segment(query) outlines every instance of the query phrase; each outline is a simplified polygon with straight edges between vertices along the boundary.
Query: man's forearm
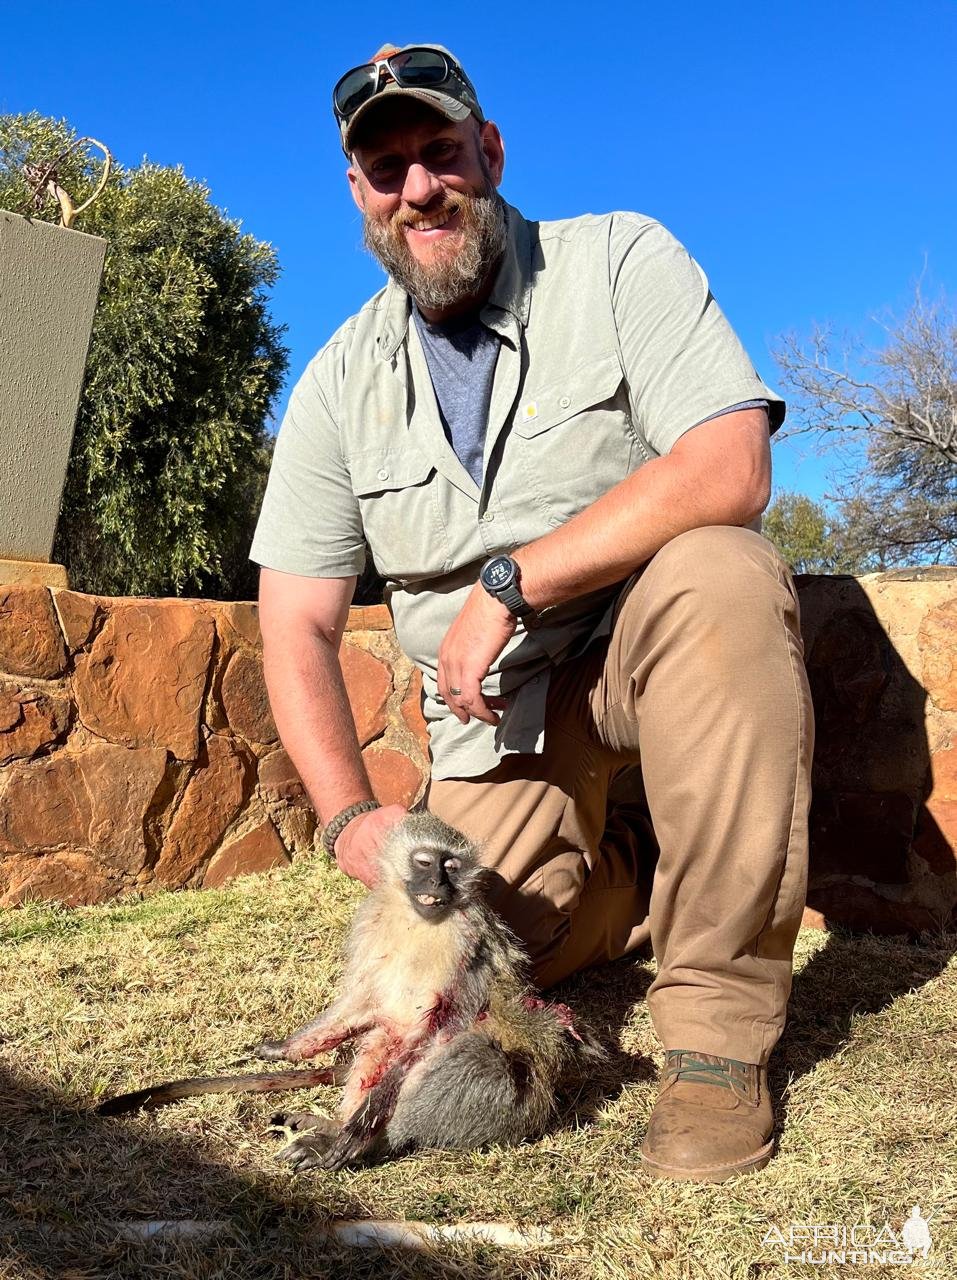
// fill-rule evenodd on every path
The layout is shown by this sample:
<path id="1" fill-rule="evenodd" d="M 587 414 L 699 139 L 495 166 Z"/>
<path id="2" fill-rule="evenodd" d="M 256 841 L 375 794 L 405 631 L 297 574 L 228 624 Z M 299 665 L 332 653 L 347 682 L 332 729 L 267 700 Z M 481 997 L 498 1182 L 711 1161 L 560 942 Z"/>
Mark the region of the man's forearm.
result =
<path id="1" fill-rule="evenodd" d="M 350 804 L 374 797 L 363 762 L 336 647 L 319 633 L 297 628 L 283 631 L 264 641 L 264 669 L 272 712 L 283 743 L 324 825 Z"/>
<path id="2" fill-rule="evenodd" d="M 533 607 L 542 609 L 625 579 L 679 533 L 707 525 L 750 523 L 766 504 L 770 470 L 759 453 L 753 466 L 739 463 L 733 475 L 718 451 L 713 458 L 675 453 L 648 462 L 559 528 L 513 553 L 521 569 L 522 594 Z M 740 415 L 742 429 L 753 432 L 755 419 L 745 422 L 745 413 L 758 416 L 766 433 L 766 416 L 763 410 L 748 410 Z M 695 430 L 704 431 L 709 423 Z"/>

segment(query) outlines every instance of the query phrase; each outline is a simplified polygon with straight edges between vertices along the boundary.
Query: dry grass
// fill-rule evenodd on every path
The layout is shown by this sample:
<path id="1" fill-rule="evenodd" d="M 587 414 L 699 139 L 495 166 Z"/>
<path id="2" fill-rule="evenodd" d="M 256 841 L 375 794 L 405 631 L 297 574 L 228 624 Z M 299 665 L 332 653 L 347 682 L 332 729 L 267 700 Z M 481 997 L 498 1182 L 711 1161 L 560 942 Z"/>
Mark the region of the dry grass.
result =
<path id="1" fill-rule="evenodd" d="M 337 944 L 359 892 L 316 859 L 215 892 L 165 895 L 117 907 L 69 911 L 36 905 L 0 918 L 0 1277 L 88 1280 L 102 1277 L 273 1280 L 307 1277 L 463 1277 L 623 1280 L 821 1275 L 827 1268 L 785 1264 L 781 1247 L 761 1244 L 768 1229 L 794 1223 L 900 1223 L 913 1202 L 932 1214 L 935 1249 L 921 1271 L 957 1277 L 957 1002 L 957 936 L 926 937 L 921 945 L 806 931 L 799 940 L 791 1021 L 771 1066 L 781 1125 L 780 1152 L 764 1173 L 719 1186 L 657 1182 L 644 1175 L 636 1156 L 653 1099 L 660 1055 L 642 997 L 654 974 L 653 961 L 625 962 L 565 985 L 565 995 L 620 1049 L 603 1081 L 570 1104 L 552 1134 L 515 1150 L 423 1155 L 365 1171 L 294 1176 L 278 1163 L 265 1131 L 276 1099 L 212 1097 L 124 1120 L 98 1120 L 88 1107 L 99 1096 L 161 1078 L 218 1072 L 264 1034 L 288 1030 L 324 1005 L 334 982 Z M 444 1222 L 491 1220 L 552 1229 L 554 1243 L 523 1252 L 455 1242 L 424 1254 L 349 1251 L 327 1242 L 321 1228 L 332 1216 Z M 154 1219 L 195 1219 L 222 1224 L 210 1240 L 123 1242 L 115 1223 Z M 902 1275 L 900 1266 L 846 1264 L 836 1271 L 844 1277 Z M 329 1089 L 296 1098 L 329 1104 Z"/>

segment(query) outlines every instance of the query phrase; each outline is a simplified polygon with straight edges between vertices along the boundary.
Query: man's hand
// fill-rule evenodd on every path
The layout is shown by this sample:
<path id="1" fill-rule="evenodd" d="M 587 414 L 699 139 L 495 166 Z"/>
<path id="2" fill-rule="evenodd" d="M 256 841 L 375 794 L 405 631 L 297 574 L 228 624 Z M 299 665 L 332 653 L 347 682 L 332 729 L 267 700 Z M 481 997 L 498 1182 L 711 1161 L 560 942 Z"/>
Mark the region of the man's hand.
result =
<path id="1" fill-rule="evenodd" d="M 389 831 L 407 815 L 407 809 L 400 805 L 392 804 L 361 814 L 351 820 L 339 835 L 335 845 L 336 860 L 340 869 L 351 877 L 359 880 L 369 888 L 373 887 L 378 880 L 379 858 L 384 840 Z"/>
<path id="2" fill-rule="evenodd" d="M 505 698 L 483 698 L 481 683 L 495 660 L 502 652 L 516 629 L 516 619 L 503 604 L 488 594 L 480 583 L 476 583 L 457 618 L 448 631 L 439 649 L 437 682 L 440 694 L 461 723 L 466 724 L 472 716 L 496 726 L 500 718 L 496 713 L 508 704 Z"/>

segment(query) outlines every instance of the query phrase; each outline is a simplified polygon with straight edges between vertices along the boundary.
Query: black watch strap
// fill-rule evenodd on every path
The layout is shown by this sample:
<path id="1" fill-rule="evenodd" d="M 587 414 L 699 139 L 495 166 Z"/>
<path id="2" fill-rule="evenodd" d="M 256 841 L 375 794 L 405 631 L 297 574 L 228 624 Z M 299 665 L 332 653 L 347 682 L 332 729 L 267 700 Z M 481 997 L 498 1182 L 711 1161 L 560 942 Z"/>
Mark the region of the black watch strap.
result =
<path id="1" fill-rule="evenodd" d="M 499 592 L 497 597 L 508 609 L 512 614 L 523 618 L 531 614 L 535 614 L 533 607 L 527 603 L 516 584 L 512 584 Z"/>

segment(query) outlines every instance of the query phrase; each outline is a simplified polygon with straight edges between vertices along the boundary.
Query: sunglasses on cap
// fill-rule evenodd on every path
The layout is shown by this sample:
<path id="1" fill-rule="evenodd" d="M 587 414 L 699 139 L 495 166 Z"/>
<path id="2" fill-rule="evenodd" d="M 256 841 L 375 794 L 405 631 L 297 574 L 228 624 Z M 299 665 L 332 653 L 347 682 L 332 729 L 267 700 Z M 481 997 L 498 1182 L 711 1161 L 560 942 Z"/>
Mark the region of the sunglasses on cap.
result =
<path id="1" fill-rule="evenodd" d="M 451 91 L 450 96 L 470 104 L 474 99 L 470 86 L 460 67 L 446 54 L 436 49 L 423 46 L 407 48 L 373 62 L 365 63 L 346 72 L 336 84 L 333 93 L 333 106 L 336 119 L 346 121 L 366 102 L 379 93 L 384 86 L 382 77 L 385 71 L 400 88 L 415 89 L 438 89 L 447 85 Z"/>

